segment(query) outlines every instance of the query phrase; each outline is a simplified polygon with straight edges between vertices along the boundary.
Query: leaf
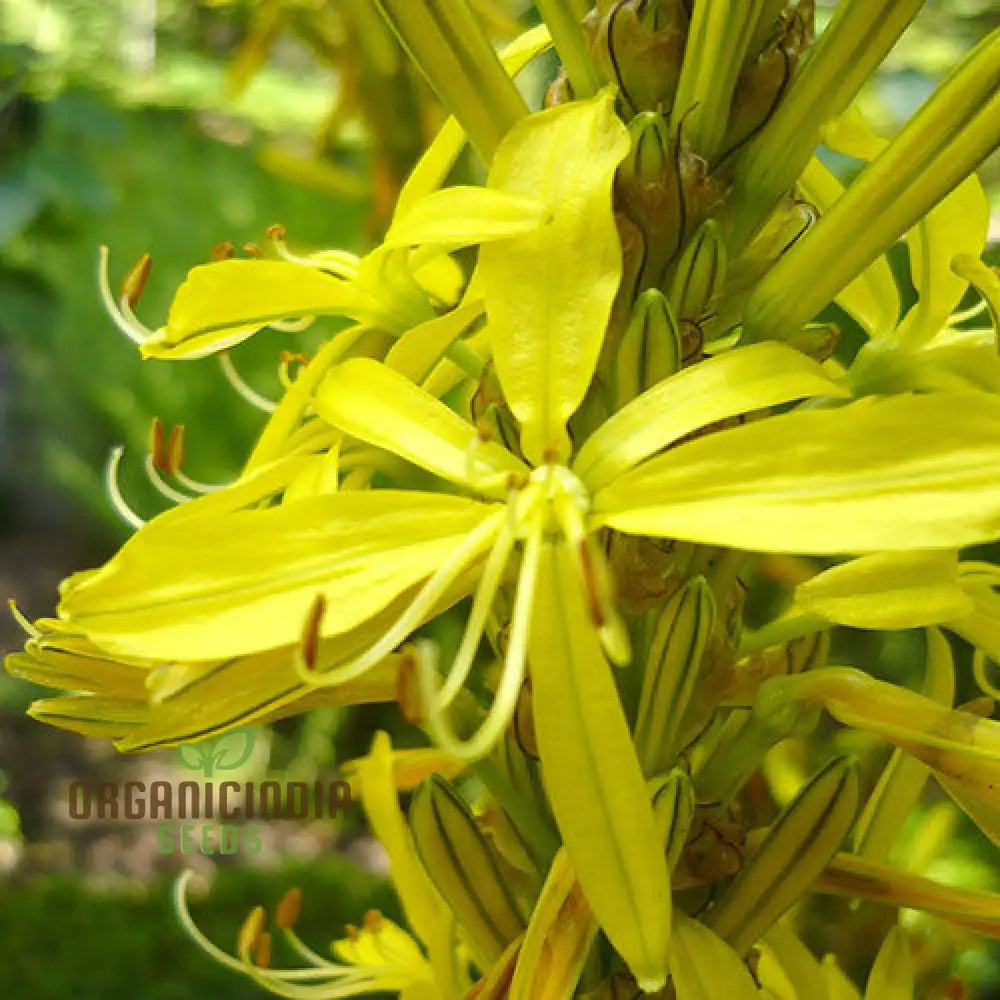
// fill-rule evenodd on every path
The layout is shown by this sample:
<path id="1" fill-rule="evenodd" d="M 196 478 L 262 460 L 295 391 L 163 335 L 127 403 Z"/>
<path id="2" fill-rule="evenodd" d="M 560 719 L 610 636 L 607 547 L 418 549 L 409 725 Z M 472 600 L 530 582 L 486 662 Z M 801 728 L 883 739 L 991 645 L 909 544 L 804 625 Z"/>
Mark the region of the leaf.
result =
<path id="1" fill-rule="evenodd" d="M 609 939 L 647 993 L 662 988 L 666 975 L 671 908 L 669 875 L 646 788 L 610 668 L 589 617 L 574 550 L 566 543 L 543 543 L 529 643 L 536 736 L 550 802 L 568 855 L 588 903 Z"/>
<path id="2" fill-rule="evenodd" d="M 581 403 L 590 384 L 621 275 L 621 254 L 610 193 L 615 171 L 629 148 L 627 131 L 615 114 L 613 94 L 606 92 L 593 99 L 570 103 L 523 118 L 511 129 L 496 151 L 489 175 L 490 187 L 537 200 L 550 212 L 551 222 L 522 236 L 481 247 L 478 271 L 485 293 L 494 358 L 507 401 L 522 426 L 522 448 L 532 464 L 568 458 L 570 446 L 565 424 Z"/>
<path id="3" fill-rule="evenodd" d="M 942 623 L 967 615 L 974 610 L 974 603 L 959 584 L 957 551 L 886 552 L 867 555 L 824 571 L 798 587 L 795 593 L 795 604 L 799 611 L 824 618 L 828 621 L 857 628 L 878 629 L 906 629 Z"/>
<path id="4" fill-rule="evenodd" d="M 178 758 L 183 766 L 189 770 L 202 771 L 211 764 L 210 746 L 202 745 L 180 744 L 176 749 Z"/>
<path id="5" fill-rule="evenodd" d="M 356 358 L 341 364 L 329 373 L 316 393 L 315 406 L 320 416 L 345 433 L 391 452 L 443 478 L 503 497 L 508 492 L 508 476 L 526 477 L 529 471 L 522 462 L 499 444 L 481 441 L 476 427 L 425 391 L 385 365 L 370 359 Z"/>
<path id="6" fill-rule="evenodd" d="M 737 349 L 699 363 L 668 378 L 639 396 L 604 422 L 583 445 L 573 463 L 573 471 L 595 492 L 624 472 L 693 431 L 729 417 L 810 396 L 842 397 L 850 394 L 830 379 L 817 362 L 782 344 L 766 343 Z"/>
<path id="7" fill-rule="evenodd" d="M 142 356 L 163 359 L 197 358 L 230 348 L 272 322 L 318 315 L 339 315 L 360 319 L 371 314 L 371 305 L 366 296 L 350 283 L 307 266 L 281 261 L 232 259 L 194 267 L 177 291 L 171 304 L 166 325 L 142 344 Z"/>
<path id="8" fill-rule="evenodd" d="M 593 504 L 595 521 L 619 530 L 756 551 L 828 554 L 959 547 L 985 542 L 1000 536 L 1000 481 L 993 472 L 1000 462 L 1000 399 L 983 393 L 943 394 L 864 399 L 835 410 L 790 413 L 712 434 L 673 449 L 622 476 L 598 493 Z"/>
<path id="9" fill-rule="evenodd" d="M 434 572 L 466 537 L 495 511 L 491 506 L 444 495 L 386 490 L 327 494 L 268 509 L 243 511 L 180 521 L 154 520 L 134 535 L 108 564 L 64 592 L 59 612 L 75 620 L 99 646 L 117 653 L 160 659 L 201 660 L 230 657 L 297 643 L 306 615 L 320 593 L 327 599 L 320 634 L 327 636 L 343 633 L 373 617 L 399 595 Z"/>

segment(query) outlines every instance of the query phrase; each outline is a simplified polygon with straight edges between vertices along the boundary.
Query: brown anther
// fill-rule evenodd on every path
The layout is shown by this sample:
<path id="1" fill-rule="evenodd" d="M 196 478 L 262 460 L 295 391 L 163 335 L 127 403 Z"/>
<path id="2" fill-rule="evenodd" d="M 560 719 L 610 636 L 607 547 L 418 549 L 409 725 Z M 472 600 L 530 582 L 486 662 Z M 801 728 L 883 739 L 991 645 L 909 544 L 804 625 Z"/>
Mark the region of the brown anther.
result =
<path id="1" fill-rule="evenodd" d="M 258 941 L 264 930 L 266 919 L 266 912 L 263 907 L 257 906 L 250 913 L 242 924 L 237 937 L 237 952 L 241 957 L 250 955 L 255 949 Z"/>
<path id="2" fill-rule="evenodd" d="M 550 446 L 545 449 L 542 456 L 542 464 L 552 464 L 557 461 L 559 456 L 558 452 L 555 448 Z"/>
<path id="3" fill-rule="evenodd" d="M 359 934 L 359 930 L 357 926 L 352 924 L 345 925 L 345 935 L 347 939 L 353 942 L 357 941 Z"/>
<path id="4" fill-rule="evenodd" d="M 302 901 L 302 891 L 297 888 L 289 888 L 282 897 L 277 906 L 274 917 L 274 925 L 282 930 L 292 930 L 300 914 Z"/>
<path id="5" fill-rule="evenodd" d="M 373 934 L 377 933 L 382 929 L 383 917 L 381 913 L 375 909 L 370 909 L 363 915 L 363 926 L 365 931 Z"/>
<path id="6" fill-rule="evenodd" d="M 254 964 L 261 969 L 269 969 L 271 962 L 271 953 L 272 939 L 271 934 L 267 932 L 263 932 L 259 936 L 255 944 L 253 955 Z"/>
<path id="7" fill-rule="evenodd" d="M 405 720 L 412 725 L 420 725 L 424 721 L 422 701 L 419 688 L 416 655 L 413 650 L 406 650 L 402 657 L 397 675 L 396 686 L 396 701 Z"/>
<path id="8" fill-rule="evenodd" d="M 185 455 L 185 427 L 182 423 L 172 426 L 168 437 L 165 450 L 163 467 L 161 471 L 171 475 L 175 474 L 183 466 Z"/>
<path id="9" fill-rule="evenodd" d="M 579 545 L 579 557 L 587 603 L 588 613 L 595 627 L 602 628 L 606 623 L 601 605 L 597 572 L 588 541 L 584 538 Z"/>
<path id="10" fill-rule="evenodd" d="M 224 241 L 215 245 L 210 252 L 210 259 L 213 263 L 231 259 L 236 255 L 236 247 L 231 241 Z"/>
<path id="11" fill-rule="evenodd" d="M 266 229 L 265 234 L 268 239 L 275 241 L 284 241 L 286 234 L 286 229 L 284 225 L 280 224 L 274 224 Z"/>
<path id="12" fill-rule="evenodd" d="M 258 259 L 261 257 L 261 253 L 259 245 L 252 242 L 248 242 L 243 245 L 243 251 L 252 258 Z"/>
<path id="13" fill-rule="evenodd" d="M 162 421 L 158 417 L 154 417 L 151 423 L 150 430 L 148 448 L 154 467 L 160 471 L 165 471 L 166 455 L 164 444 L 164 429 Z"/>
<path id="14" fill-rule="evenodd" d="M 279 355 L 279 359 L 282 364 L 289 364 L 296 362 L 303 365 L 307 365 L 310 360 L 309 356 L 301 352 L 293 352 L 284 348 Z"/>
<path id="15" fill-rule="evenodd" d="M 144 290 L 151 268 L 152 261 L 149 253 L 143 253 L 126 275 L 121 285 L 121 296 L 127 303 L 130 308 L 136 305 Z"/>
<path id="16" fill-rule="evenodd" d="M 321 593 L 317 593 L 307 614 L 304 623 L 300 641 L 300 650 L 304 662 L 309 669 L 314 669 L 317 663 L 320 637 L 320 628 L 326 608 L 326 597 Z"/>
<path id="17" fill-rule="evenodd" d="M 523 474 L 512 472 L 506 477 L 506 488 L 511 491 L 519 491 L 527 487 L 529 480 Z"/>
<path id="18" fill-rule="evenodd" d="M 493 440 L 493 433 L 492 429 L 486 421 L 482 419 L 478 419 L 475 424 L 476 431 L 479 441 L 484 444 Z"/>
<path id="19" fill-rule="evenodd" d="M 957 976 L 950 977 L 945 986 L 945 1000 L 969 1000 L 970 995 L 964 982 Z"/>

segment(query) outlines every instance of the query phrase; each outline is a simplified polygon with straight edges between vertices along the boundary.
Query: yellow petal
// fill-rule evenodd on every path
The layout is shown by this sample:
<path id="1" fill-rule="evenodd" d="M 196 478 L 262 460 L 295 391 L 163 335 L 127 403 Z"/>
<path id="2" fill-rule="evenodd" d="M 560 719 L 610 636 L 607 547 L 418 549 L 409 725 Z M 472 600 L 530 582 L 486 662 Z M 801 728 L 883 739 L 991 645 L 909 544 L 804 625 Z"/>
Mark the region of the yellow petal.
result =
<path id="1" fill-rule="evenodd" d="M 454 186 L 435 191 L 413 202 L 403 214 L 397 213 L 384 240 L 385 246 L 412 246 L 434 244 L 457 248 L 506 238 L 531 231 L 547 221 L 547 209 L 535 199 L 490 189 L 467 186 Z"/>
<path id="2" fill-rule="evenodd" d="M 985 542 L 1000 535 L 1000 480 L 992 472 L 1000 462 L 1000 400 L 984 393 L 944 394 L 865 399 L 834 410 L 790 413 L 710 435 L 673 449 L 622 476 L 596 495 L 594 509 L 600 523 L 631 533 L 668 537 L 747 550 L 828 554 L 923 548 L 953 548 Z"/>
<path id="3" fill-rule="evenodd" d="M 193 268 L 176 293 L 170 308 L 166 325 L 142 344 L 142 356 L 160 358 L 196 358 L 232 347 L 268 324 L 280 320 L 331 314 L 360 318 L 371 313 L 371 303 L 354 285 L 310 267 L 282 261 L 232 259 Z"/>
<path id="4" fill-rule="evenodd" d="M 524 464 L 499 444 L 481 441 L 476 427 L 425 391 L 385 365 L 370 359 L 359 358 L 348 361 L 331 371 L 317 391 L 315 405 L 320 416 L 347 434 L 390 451 L 446 479 L 489 491 L 500 496 L 507 495 L 509 475 L 525 476 L 528 472 Z"/>
<path id="5" fill-rule="evenodd" d="M 865 1000 L 913 1000 L 915 984 L 915 972 L 914 961 L 906 934 L 901 927 L 897 926 L 890 930 L 877 955 L 869 977 L 865 993 Z"/>
<path id="6" fill-rule="evenodd" d="M 566 851 L 563 847 L 556 855 L 536 904 L 526 931 L 508 995 L 508 1000 L 572 1000 L 589 950 L 598 930 L 597 923 L 580 889 Z"/>
<path id="7" fill-rule="evenodd" d="M 750 972 L 737 953 L 714 932 L 703 924 L 678 910 L 675 914 L 669 950 L 670 971 L 677 1000 L 718 1000 L 724 996 L 727 1000 L 759 1000 L 759 994 Z"/>
<path id="8" fill-rule="evenodd" d="M 961 184 L 937 206 L 929 212 L 907 236 L 910 253 L 911 278 L 918 294 L 917 303 L 906 316 L 893 337 L 893 341 L 911 348 L 923 345 L 942 329 L 958 306 L 970 283 L 952 270 L 952 261 L 958 255 L 969 255 L 978 258 L 985 249 L 990 221 L 990 206 L 981 182 L 974 174 Z"/>
<path id="9" fill-rule="evenodd" d="M 639 396 L 601 425 L 581 447 L 572 468 L 593 491 L 602 488 L 619 475 L 693 431 L 729 417 L 811 396 L 843 397 L 850 394 L 827 377 L 819 363 L 782 344 L 768 343 L 737 349 L 702 362 L 668 378 Z"/>
<path id="10" fill-rule="evenodd" d="M 901 307 L 899 291 L 886 255 L 881 255 L 835 296 L 836 303 L 858 322 L 871 337 L 889 333 L 896 327 Z M 813 157 L 796 184 L 806 199 L 822 213 L 829 209 L 843 194 L 844 188 L 834 174 L 817 158 Z"/>
<path id="11" fill-rule="evenodd" d="M 647 993 L 662 987 L 665 980 L 671 909 L 669 875 L 647 792 L 614 681 L 588 613 L 579 578 L 575 553 L 566 543 L 544 543 L 529 644 L 536 734 L 548 793 L 562 838 L 583 892 L 607 936 Z"/>
<path id="12" fill-rule="evenodd" d="M 59 614 L 72 618 L 100 646 L 119 653 L 161 659 L 201 660 L 234 656 L 297 643 L 307 614 L 319 593 L 325 596 L 327 609 L 320 624 L 322 636 L 341 634 L 369 619 L 440 566 L 469 533 L 491 515 L 493 507 L 443 495 L 388 491 L 332 493 L 276 507 L 177 521 L 155 519 L 132 537 L 106 566 L 64 592 Z"/>
<path id="13" fill-rule="evenodd" d="M 824 618 L 828 621 L 859 628 L 876 629 L 906 629 L 941 623 L 971 613 L 974 608 L 973 602 L 959 584 L 957 552 L 952 551 L 874 553 L 834 567 L 820 574 L 798 587 L 795 593 L 795 603 L 799 611 Z"/>
<path id="14" fill-rule="evenodd" d="M 554 457 L 568 459 L 569 443 L 565 425 L 582 401 L 592 378 L 621 273 L 621 253 L 612 208 L 611 189 L 615 171 L 629 147 L 627 132 L 615 114 L 613 94 L 607 92 L 591 100 L 577 101 L 524 118 L 513 127 L 497 149 L 488 179 L 491 187 L 540 201 L 552 215 L 549 224 L 517 238 L 483 246 L 478 269 L 485 291 L 494 357 L 508 403 L 522 425 L 522 445 L 527 458 L 537 465 Z"/>

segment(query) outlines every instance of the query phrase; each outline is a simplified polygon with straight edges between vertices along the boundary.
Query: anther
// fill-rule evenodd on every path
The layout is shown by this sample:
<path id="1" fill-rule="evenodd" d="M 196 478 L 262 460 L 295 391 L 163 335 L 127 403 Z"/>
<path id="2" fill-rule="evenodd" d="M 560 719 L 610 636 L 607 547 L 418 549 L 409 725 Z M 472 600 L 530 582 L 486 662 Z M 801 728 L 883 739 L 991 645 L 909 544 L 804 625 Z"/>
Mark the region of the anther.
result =
<path id="1" fill-rule="evenodd" d="M 164 429 L 163 424 L 159 417 L 154 417 L 151 421 L 148 448 L 154 467 L 160 471 L 166 471 L 166 454 L 164 446 Z"/>
<path id="2" fill-rule="evenodd" d="M 127 273 L 121 285 L 121 296 L 131 309 L 136 305 L 143 292 L 151 269 L 152 261 L 150 253 L 143 253 Z"/>
<path id="3" fill-rule="evenodd" d="M 412 725 L 419 726 L 425 721 L 419 679 L 417 655 L 414 649 L 410 648 L 403 654 L 396 680 L 396 700 L 405 721 Z"/>
<path id="4" fill-rule="evenodd" d="M 259 245 L 252 242 L 248 242 L 243 245 L 243 251 L 252 258 L 259 259 L 261 256 L 261 251 Z"/>
<path id="5" fill-rule="evenodd" d="M 292 930 L 297 921 L 300 914 L 302 901 L 302 891 L 297 888 L 289 888 L 282 897 L 277 906 L 274 917 L 274 925 L 282 930 Z"/>
<path id="6" fill-rule="evenodd" d="M 598 629 L 603 628 L 606 622 L 601 603 L 598 581 L 591 551 L 586 538 L 580 540 L 578 547 L 581 571 L 587 602 L 588 613 L 593 623 Z"/>
<path id="7" fill-rule="evenodd" d="M 253 952 L 264 929 L 266 918 L 266 913 L 263 907 L 257 906 L 250 913 L 242 924 L 237 937 L 237 953 L 242 957 L 247 957 Z"/>
<path id="8" fill-rule="evenodd" d="M 525 489 L 529 484 L 529 479 L 521 473 L 512 472 L 507 475 L 505 484 L 508 491 L 519 491 Z"/>
<path id="9" fill-rule="evenodd" d="M 271 964 L 271 951 L 272 939 L 271 934 L 267 932 L 263 932 L 259 936 L 255 944 L 253 955 L 254 963 L 259 969 L 269 969 Z"/>
<path id="10" fill-rule="evenodd" d="M 352 924 L 347 924 L 345 927 L 345 936 L 349 941 L 356 942 L 359 936 L 359 930 L 357 926 Z"/>
<path id="11" fill-rule="evenodd" d="M 171 429 L 167 441 L 164 456 L 164 464 L 160 470 L 169 475 L 175 475 L 184 463 L 185 453 L 185 424 L 176 424 Z"/>
<path id="12" fill-rule="evenodd" d="M 231 241 L 222 241 L 214 246 L 210 253 L 210 262 L 218 262 L 231 259 L 236 255 L 236 247 Z"/>
<path id="13" fill-rule="evenodd" d="M 309 670 L 314 670 L 318 659 L 321 623 L 326 609 L 326 597 L 321 593 L 317 593 L 305 619 L 300 640 L 300 650 L 303 662 Z"/>
<path id="14" fill-rule="evenodd" d="M 280 224 L 275 224 L 265 229 L 265 234 L 267 238 L 273 241 L 284 241 L 286 237 L 286 229 L 284 225 Z"/>
<path id="15" fill-rule="evenodd" d="M 370 933 L 375 934 L 382 930 L 383 918 L 380 912 L 375 909 L 370 909 L 364 914 L 363 921 L 364 929 Z"/>

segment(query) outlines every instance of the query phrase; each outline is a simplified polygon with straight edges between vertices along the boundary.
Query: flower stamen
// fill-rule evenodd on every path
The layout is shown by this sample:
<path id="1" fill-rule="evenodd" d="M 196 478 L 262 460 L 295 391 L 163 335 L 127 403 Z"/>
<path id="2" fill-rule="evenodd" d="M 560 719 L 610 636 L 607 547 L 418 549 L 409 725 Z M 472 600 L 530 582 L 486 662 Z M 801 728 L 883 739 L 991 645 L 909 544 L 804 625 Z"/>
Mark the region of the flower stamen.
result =
<path id="1" fill-rule="evenodd" d="M 223 374 L 229 384 L 244 400 L 257 409 L 266 413 L 273 413 L 277 407 L 277 403 L 254 390 L 242 377 L 236 369 L 228 351 L 223 351 L 216 355 Z"/>
<path id="2" fill-rule="evenodd" d="M 124 446 L 118 445 L 111 450 L 105 469 L 105 485 L 111 504 L 124 522 L 134 530 L 138 530 L 146 524 L 146 520 L 139 516 L 126 502 L 120 490 L 118 482 L 119 467 L 124 451 Z"/>

